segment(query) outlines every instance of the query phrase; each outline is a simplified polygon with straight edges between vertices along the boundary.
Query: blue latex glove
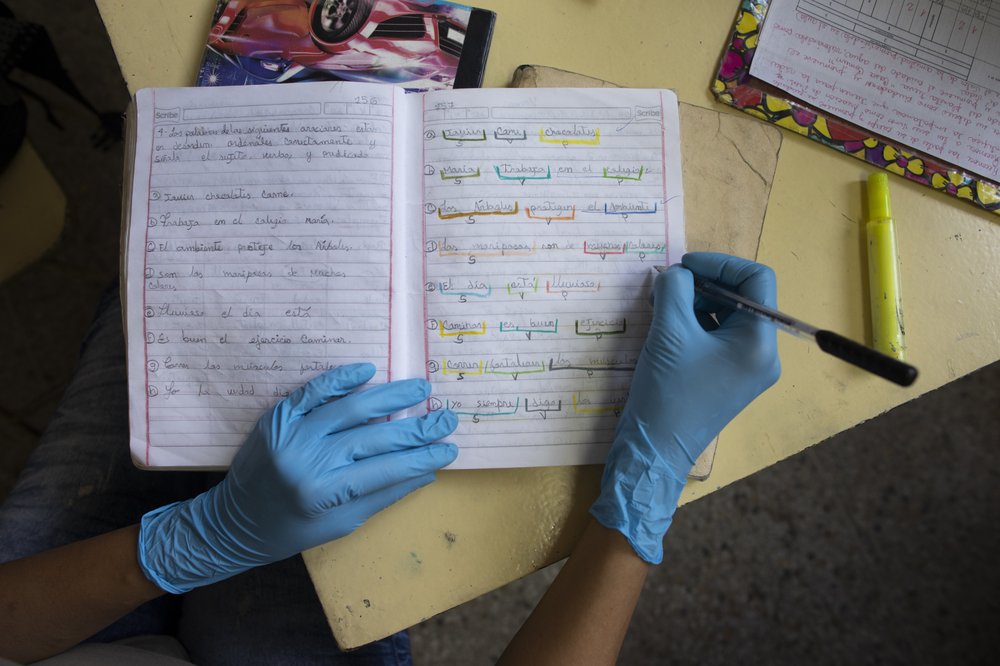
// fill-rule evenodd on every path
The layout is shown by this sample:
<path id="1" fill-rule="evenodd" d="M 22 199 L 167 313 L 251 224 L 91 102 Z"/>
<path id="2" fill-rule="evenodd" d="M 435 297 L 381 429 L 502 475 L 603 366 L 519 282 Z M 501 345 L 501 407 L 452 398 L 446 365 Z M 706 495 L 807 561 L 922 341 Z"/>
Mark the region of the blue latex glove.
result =
<path id="1" fill-rule="evenodd" d="M 725 425 L 757 396 L 776 382 L 780 374 L 775 327 L 743 312 L 722 311 L 712 302 L 695 297 L 692 272 L 764 305 L 776 308 L 776 280 L 771 268 L 721 253 L 691 253 L 656 277 L 653 292 L 653 317 L 603 475 L 600 495 L 590 512 L 603 526 L 620 531 L 644 560 L 657 565 L 663 560 L 662 541 L 694 461 Z M 709 332 L 699 323 L 696 311 L 715 313 L 721 325 Z"/>
<path id="2" fill-rule="evenodd" d="M 446 409 L 425 416 L 374 424 L 365 423 L 422 402 L 430 395 L 430 385 L 423 379 L 398 381 L 346 395 L 373 377 L 375 366 L 365 363 L 338 367 L 305 384 L 262 416 L 235 457 L 223 482 L 195 498 L 156 509 L 142 518 L 138 547 L 139 562 L 146 576 L 166 591 L 177 594 L 224 579 L 251 568 L 290 557 L 302 551 L 349 534 L 375 513 L 434 480 L 434 472 L 456 459 L 457 449 L 453 444 L 432 444 L 455 430 L 458 418 Z"/>

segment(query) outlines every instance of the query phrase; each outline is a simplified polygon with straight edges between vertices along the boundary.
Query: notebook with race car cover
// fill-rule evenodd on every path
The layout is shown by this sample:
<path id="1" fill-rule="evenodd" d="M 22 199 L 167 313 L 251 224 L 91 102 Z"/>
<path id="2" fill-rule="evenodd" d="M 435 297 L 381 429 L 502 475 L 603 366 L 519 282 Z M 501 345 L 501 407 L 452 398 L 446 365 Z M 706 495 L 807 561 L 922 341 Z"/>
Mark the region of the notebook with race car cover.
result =
<path id="1" fill-rule="evenodd" d="M 387 83 L 418 91 L 449 88 L 480 87 L 496 13 L 450 2 L 418 0 L 218 0 L 197 81 L 197 86 L 248 85 L 324 80 Z"/>

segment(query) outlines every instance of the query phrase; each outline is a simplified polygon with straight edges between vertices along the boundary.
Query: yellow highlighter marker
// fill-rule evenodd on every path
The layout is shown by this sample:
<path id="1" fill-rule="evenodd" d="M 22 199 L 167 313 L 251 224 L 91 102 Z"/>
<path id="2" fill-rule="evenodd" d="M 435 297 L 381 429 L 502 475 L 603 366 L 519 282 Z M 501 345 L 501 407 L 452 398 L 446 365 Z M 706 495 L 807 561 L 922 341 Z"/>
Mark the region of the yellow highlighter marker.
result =
<path id="1" fill-rule="evenodd" d="M 905 347 L 896 240 L 888 189 L 888 174 L 881 172 L 871 174 L 868 179 L 868 195 L 869 219 L 867 223 L 869 288 L 872 323 L 873 345 L 878 351 L 900 360 L 905 360 Z"/>

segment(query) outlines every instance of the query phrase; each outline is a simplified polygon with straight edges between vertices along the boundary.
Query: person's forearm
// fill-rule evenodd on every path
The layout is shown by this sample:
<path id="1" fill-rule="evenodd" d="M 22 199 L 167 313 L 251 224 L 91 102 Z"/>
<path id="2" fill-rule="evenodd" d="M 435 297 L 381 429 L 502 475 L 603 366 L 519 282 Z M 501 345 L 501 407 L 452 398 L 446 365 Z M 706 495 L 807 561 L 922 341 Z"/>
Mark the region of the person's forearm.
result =
<path id="1" fill-rule="evenodd" d="M 62 652 L 92 635 L 143 603 L 164 593 L 146 578 L 138 565 L 136 545 L 139 527 L 135 525 L 113 532 L 0 565 L 0 656 L 22 662 L 29 662 Z"/>
<path id="2" fill-rule="evenodd" d="M 501 657 L 499 664 L 614 664 L 616 660 L 650 566 L 636 555 L 633 549 L 620 533 L 603 527 L 591 518 L 582 536 L 562 570 Z"/>

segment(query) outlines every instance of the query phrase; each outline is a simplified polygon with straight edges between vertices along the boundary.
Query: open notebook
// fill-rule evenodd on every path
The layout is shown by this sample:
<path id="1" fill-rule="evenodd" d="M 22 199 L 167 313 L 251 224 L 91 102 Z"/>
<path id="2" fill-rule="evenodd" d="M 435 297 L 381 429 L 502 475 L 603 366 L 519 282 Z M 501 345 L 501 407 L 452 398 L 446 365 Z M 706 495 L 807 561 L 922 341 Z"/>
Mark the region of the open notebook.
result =
<path id="1" fill-rule="evenodd" d="M 604 460 L 648 326 L 653 265 L 677 262 L 685 249 L 676 98 L 670 91 L 613 89 L 450 90 L 415 95 L 373 84 L 319 83 L 255 88 L 141 90 L 130 110 L 124 245 L 132 455 L 138 465 L 150 467 L 225 467 L 263 410 L 318 373 L 344 363 L 369 360 L 379 368 L 373 383 L 423 375 L 434 384 L 426 409 L 450 408 L 460 416 L 458 468 L 598 463 Z"/>

